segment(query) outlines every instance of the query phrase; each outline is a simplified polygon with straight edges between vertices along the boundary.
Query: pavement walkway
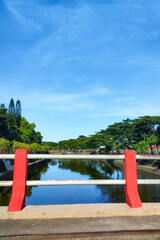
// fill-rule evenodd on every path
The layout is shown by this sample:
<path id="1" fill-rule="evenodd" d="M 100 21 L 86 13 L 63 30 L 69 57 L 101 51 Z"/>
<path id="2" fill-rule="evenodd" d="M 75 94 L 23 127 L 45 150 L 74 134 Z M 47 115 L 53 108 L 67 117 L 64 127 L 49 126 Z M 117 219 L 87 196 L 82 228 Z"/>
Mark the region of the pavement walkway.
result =
<path id="1" fill-rule="evenodd" d="M 110 239 L 114 240 L 123 239 L 160 239 L 160 216 L 133 217 L 114 217 L 92 218 L 73 218 L 65 219 L 45 219 L 23 220 L 0 220 L 0 240 L 3 239 L 7 240 L 9 239 L 13 240 L 18 239 L 40 239 L 82 239 L 86 240 L 93 239 Z"/>
<path id="2" fill-rule="evenodd" d="M 149 203 L 145 204 L 144 203 L 142 208 L 134 209 L 125 204 L 88 204 L 66 205 L 42 206 L 26 206 L 21 212 L 7 212 L 7 207 L 0 207 L 0 239 L 10 240 L 15 240 L 20 239 L 25 240 L 36 239 L 40 240 L 45 239 L 72 239 L 97 240 L 110 239 L 114 240 L 129 239 L 151 239 L 160 240 L 160 203 Z"/>

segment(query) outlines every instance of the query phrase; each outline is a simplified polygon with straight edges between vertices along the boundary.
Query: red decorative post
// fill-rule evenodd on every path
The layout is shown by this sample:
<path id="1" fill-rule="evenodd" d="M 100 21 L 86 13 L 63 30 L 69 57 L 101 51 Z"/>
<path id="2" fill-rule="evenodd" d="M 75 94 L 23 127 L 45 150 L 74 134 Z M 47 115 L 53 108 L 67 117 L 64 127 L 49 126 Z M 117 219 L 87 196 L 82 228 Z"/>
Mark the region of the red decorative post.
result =
<path id="1" fill-rule="evenodd" d="M 139 195 L 138 191 L 137 178 L 137 174 L 136 159 L 136 155 L 135 151 L 129 150 L 131 151 L 126 151 L 124 152 L 125 156 L 124 165 L 124 177 L 126 181 L 125 190 L 126 199 L 126 203 L 133 208 L 137 208 L 142 207 L 142 204 Z"/>
<path id="2" fill-rule="evenodd" d="M 8 211 L 18 211 L 22 210 L 25 205 L 26 188 L 27 172 L 28 167 L 27 154 L 28 150 L 26 149 L 17 149 L 15 152 L 14 169 L 13 178 L 12 193 L 8 209 Z"/>

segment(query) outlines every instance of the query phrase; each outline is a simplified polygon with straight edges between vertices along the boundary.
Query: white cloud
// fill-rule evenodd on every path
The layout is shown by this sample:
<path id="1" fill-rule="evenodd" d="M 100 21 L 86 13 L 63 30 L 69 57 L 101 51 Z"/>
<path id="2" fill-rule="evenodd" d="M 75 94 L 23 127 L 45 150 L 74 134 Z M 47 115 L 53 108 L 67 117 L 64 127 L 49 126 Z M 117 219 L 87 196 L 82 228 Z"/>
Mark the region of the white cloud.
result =
<path id="1" fill-rule="evenodd" d="M 119 97 L 121 98 L 118 98 L 112 102 L 115 103 L 124 103 L 130 101 L 128 102 L 136 100 L 135 99 L 135 97 Z"/>
<path id="2" fill-rule="evenodd" d="M 74 114 L 78 115 L 82 117 L 96 118 L 113 117 L 121 117 L 125 118 L 130 117 L 136 117 L 144 115 L 160 115 L 160 107 L 155 104 L 153 105 L 149 100 L 145 102 L 145 101 L 139 98 L 138 99 L 133 96 L 120 97 L 115 100 L 111 101 L 110 97 L 113 93 L 113 89 L 112 91 L 105 87 L 93 88 L 89 91 L 81 92 L 70 93 L 66 93 L 44 92 L 37 92 L 33 91 L 28 94 L 17 93 L 16 94 L 10 92 L 9 88 L 3 87 L 3 84 L 0 91 L 1 99 L 7 100 L 7 95 L 13 97 L 15 100 L 20 99 L 22 103 L 22 107 L 25 112 L 36 111 L 42 114 L 53 114 L 57 115 L 65 116 L 66 113 Z"/>
<path id="3" fill-rule="evenodd" d="M 57 93 L 49 91 L 47 92 L 37 92 L 33 91 L 28 94 L 24 93 L 26 94 L 17 91 L 16 95 L 14 94 L 14 90 L 11 94 L 11 89 L 2 86 L 1 90 L 0 91 L 1 99 L 7 100 L 8 95 L 12 96 L 15 100 L 19 99 L 22 101 L 23 109 L 37 110 L 41 112 L 45 111 L 49 112 L 54 110 L 58 111 L 62 113 L 68 112 L 87 111 L 91 111 L 95 109 L 97 105 L 97 101 L 100 97 L 104 97 L 105 98 L 109 93 L 110 92 L 108 88 L 96 87 L 98 88 L 92 88 L 91 90 L 83 92 L 67 93 Z"/>
<path id="4" fill-rule="evenodd" d="M 108 107 L 107 110 L 108 111 L 98 112 L 98 110 L 96 114 L 96 112 L 85 115 L 88 117 L 94 118 L 111 117 L 122 117 L 126 118 L 128 117 L 132 118 L 147 115 L 160 115 L 160 107 L 154 105 L 154 106 L 149 103 L 139 102 L 135 101 L 134 103 L 130 103 L 129 106 L 125 106 L 129 104 L 126 101 L 126 105 L 120 105 L 119 103 L 121 102 L 117 102 L 118 104 L 116 105 L 110 105 L 109 109 Z"/>
<path id="5" fill-rule="evenodd" d="M 35 30 L 41 31 L 42 29 L 40 25 L 35 21 L 34 22 L 33 18 L 28 18 L 24 12 L 26 9 L 24 6 L 24 2 L 23 1 L 19 1 L 13 0 L 15 1 L 7 0 L 3 0 L 5 4 L 5 5 L 10 13 L 22 24 L 25 29 L 32 28 L 37 29 Z M 35 7 L 35 5 L 33 4 L 34 6 L 31 7 Z"/>
<path id="6" fill-rule="evenodd" d="M 149 20 L 142 9 L 146 11 L 142 4 L 130 2 L 129 6 L 121 0 L 120 3 L 111 5 L 99 5 L 98 0 L 96 6 L 88 1 L 78 1 L 78 7 L 67 8 L 65 4 L 54 4 L 46 5 L 45 0 L 43 5 L 39 4 L 42 1 L 9 0 L 3 0 L 10 14 L 21 24 L 21 32 L 24 28 L 28 35 L 23 38 L 23 33 L 16 47 L 12 45 L 12 50 L 16 49 L 12 64 L 7 65 L 7 74 L 11 65 L 19 66 L 19 71 L 15 71 L 13 75 L 16 82 L 24 81 L 27 89 L 32 81 L 40 81 L 42 79 L 53 79 L 47 82 L 45 88 L 52 87 L 57 84 L 58 88 L 65 86 L 67 81 L 75 81 L 76 77 L 80 83 L 83 79 L 84 88 L 93 85 L 101 81 L 101 77 L 106 80 L 108 85 L 119 88 L 121 82 L 129 81 L 134 78 L 136 87 L 139 81 L 145 79 L 149 71 L 160 71 L 160 61 L 155 53 L 154 44 L 150 45 L 147 41 L 157 39 L 159 35 L 159 31 L 158 27 L 149 30 L 142 24 L 154 23 L 153 17 Z M 16 93 L 15 95 L 13 90 L 10 94 L 8 89 L 1 92 L 2 99 L 7 99 L 7 96 L 12 96 L 16 99 L 18 98 L 23 101 L 23 108 L 30 109 L 38 109 L 42 112 L 55 110 L 61 112 L 80 112 L 86 114 L 87 110 L 93 117 L 114 116 L 130 116 L 148 114 L 159 114 L 159 104 L 152 106 L 148 99 L 148 105 L 143 99 L 145 95 L 139 95 L 139 101 L 134 95 L 127 93 L 124 97 L 118 93 L 116 98 L 114 92 L 107 88 L 101 87 L 91 87 L 91 91 L 78 91 L 78 84 L 73 86 L 70 93 L 52 92 L 51 91 L 46 92 L 38 86 L 28 94 L 22 94 L 23 90 L 18 92 L 18 87 L 12 85 L 12 77 L 10 74 L 10 82 L 7 86 L 12 86 Z M 123 66 L 125 67 L 125 74 L 129 77 L 116 76 L 117 79 L 122 78 L 119 82 L 115 80 L 115 76 L 117 67 L 124 71 Z M 152 8 L 152 13 L 159 12 L 156 3 L 150 4 Z M 135 66 L 142 70 L 135 72 L 129 70 Z M 20 47 L 24 44 L 23 52 L 19 51 Z M 18 54 L 23 56 L 20 60 L 16 58 Z M 47 68 L 42 71 L 46 66 L 50 67 L 49 72 Z M 9 57 L 14 53 L 8 52 Z M 21 77 L 17 74 L 22 71 Z M 125 13 L 125 9 L 130 12 Z M 59 72 L 63 71 L 63 76 Z M 156 19 L 159 20 L 159 14 Z M 41 72 L 43 76 L 40 79 Z"/>

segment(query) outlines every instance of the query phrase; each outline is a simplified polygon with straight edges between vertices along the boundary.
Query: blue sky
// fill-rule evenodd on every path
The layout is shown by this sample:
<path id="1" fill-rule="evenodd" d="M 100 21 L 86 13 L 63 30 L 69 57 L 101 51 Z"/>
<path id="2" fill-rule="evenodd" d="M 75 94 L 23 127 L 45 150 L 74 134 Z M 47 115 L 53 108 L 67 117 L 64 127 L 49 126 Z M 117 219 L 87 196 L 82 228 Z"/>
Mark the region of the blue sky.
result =
<path id="1" fill-rule="evenodd" d="M 20 99 L 22 105 L 23 115 L 30 122 L 36 122 L 36 130 L 42 133 L 44 141 L 57 141 L 65 139 L 76 138 L 82 134 L 87 136 L 93 134 L 101 129 L 105 129 L 109 125 L 127 118 L 134 118 L 144 115 L 160 115 L 160 7 L 159 0 L 34 0 L 0 0 L 0 103 L 4 103 L 7 107 L 11 98 Z"/>

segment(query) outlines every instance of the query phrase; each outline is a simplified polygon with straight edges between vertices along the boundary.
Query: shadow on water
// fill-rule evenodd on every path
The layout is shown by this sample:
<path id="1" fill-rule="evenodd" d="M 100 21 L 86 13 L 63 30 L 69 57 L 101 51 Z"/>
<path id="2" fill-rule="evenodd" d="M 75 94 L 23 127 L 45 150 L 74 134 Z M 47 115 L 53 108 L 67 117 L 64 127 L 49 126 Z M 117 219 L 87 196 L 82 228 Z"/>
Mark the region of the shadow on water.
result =
<path id="1" fill-rule="evenodd" d="M 27 179 L 30 180 L 40 180 L 42 174 L 47 172 L 48 167 L 49 163 L 45 163 L 47 164 L 37 167 L 32 168 L 34 169 L 28 169 L 28 175 Z M 0 188 L 0 206 L 8 206 L 9 204 L 10 199 L 11 195 L 11 187 L 2 187 L 4 188 Z M 6 181 L 8 180 L 12 180 L 13 178 L 13 173 L 9 172 L 6 177 L 5 179 L 0 179 Z M 32 195 L 32 187 L 27 187 L 27 189 L 26 196 L 31 197 Z"/>
<path id="2" fill-rule="evenodd" d="M 124 186 L 118 185 L 110 185 L 106 186 L 102 185 L 86 185 L 80 186 L 49 186 L 27 187 L 26 205 L 35 205 L 58 204 L 65 204 L 88 203 L 120 203 L 125 202 Z M 54 161 L 52 161 L 42 166 L 33 169 L 29 169 L 28 180 L 76 180 L 99 179 L 123 179 L 123 167 L 115 166 L 112 161 L 106 162 L 86 160 L 76 160 Z M 160 185 L 139 185 L 139 191 L 142 202 L 160 202 Z M 11 188 L 0 188 L 0 205 L 4 206 L 9 204 L 11 193 Z M 152 175 L 139 172 L 138 174 L 138 178 L 157 178 Z"/>

